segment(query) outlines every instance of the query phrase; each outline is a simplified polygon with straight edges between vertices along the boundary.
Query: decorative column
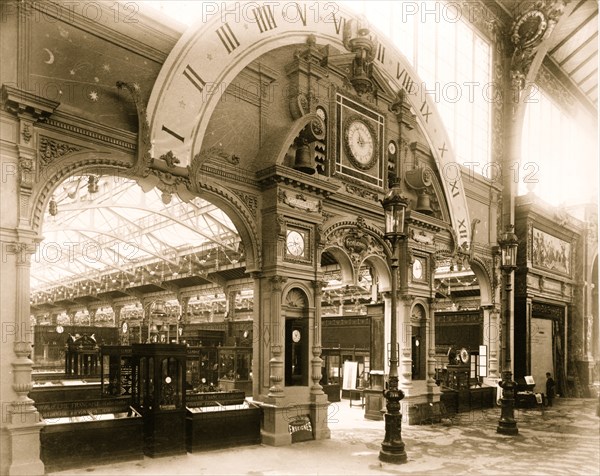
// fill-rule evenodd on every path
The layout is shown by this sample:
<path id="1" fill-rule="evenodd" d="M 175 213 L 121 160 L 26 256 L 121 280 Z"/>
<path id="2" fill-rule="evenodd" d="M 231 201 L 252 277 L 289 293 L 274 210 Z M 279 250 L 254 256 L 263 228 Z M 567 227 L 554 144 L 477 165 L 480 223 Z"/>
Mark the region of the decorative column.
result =
<path id="1" fill-rule="evenodd" d="M 123 332 L 121 320 L 121 315 L 124 305 L 112 305 L 113 315 L 113 325 L 117 328 L 118 336 L 118 343 L 122 345 L 129 345 L 129 329 Z"/>
<path id="2" fill-rule="evenodd" d="M 282 385 L 284 377 L 284 365 L 282 353 L 283 352 L 282 339 L 284 329 L 281 322 L 282 296 L 282 289 L 283 285 L 288 279 L 280 276 L 274 276 L 270 278 L 271 288 L 271 317 L 270 328 L 272 341 L 271 348 L 271 358 L 269 363 L 270 377 L 270 385 L 268 396 L 277 400 L 284 397 Z"/>
<path id="3" fill-rule="evenodd" d="M 310 391 L 312 395 L 323 395 L 324 393 L 320 381 L 322 377 L 322 359 L 320 358 L 322 349 L 321 344 L 321 304 L 323 292 L 323 288 L 328 284 L 324 281 L 315 281 L 314 284 L 315 309 L 313 323 L 313 340 L 312 351 L 313 357 L 311 361 L 311 378 L 313 382 Z"/>
<path id="4" fill-rule="evenodd" d="M 431 301 L 430 299 L 429 307 L 426 318 L 425 325 L 425 331 L 427 346 L 427 393 L 429 394 L 440 393 L 440 389 L 435 380 L 435 366 L 436 362 L 435 357 L 435 315 Z M 429 281 L 433 284 L 433 279 Z"/>
<path id="5" fill-rule="evenodd" d="M 16 280 L 15 313 L 14 326 L 6 325 L 5 337 L 9 338 L 11 333 L 14 337 L 13 346 L 15 357 L 11 363 L 13 378 L 12 388 L 17 397 L 8 406 L 8 423 L 7 428 L 10 440 L 8 451 L 3 450 L 3 458 L 10 458 L 9 475 L 31 475 L 44 474 L 44 466 L 40 459 L 39 451 L 40 447 L 39 436 L 42 423 L 38 412 L 28 394 L 32 387 L 32 379 L 31 375 L 33 362 L 29 358 L 31 351 L 31 327 L 29 315 L 30 311 L 30 255 L 35 252 L 35 246 L 31 243 L 18 242 L 7 245 L 8 254 L 14 254 L 16 262 Z M 13 332 L 8 332 L 11 327 Z"/>
<path id="6" fill-rule="evenodd" d="M 189 296 L 178 296 L 178 301 L 181 307 L 181 324 L 185 325 L 189 324 L 190 319 L 188 314 L 189 308 L 189 304 L 191 297 Z"/>
<path id="7" fill-rule="evenodd" d="M 413 296 L 407 295 L 400 297 L 401 305 L 397 306 L 396 317 L 398 325 L 401 330 L 402 341 L 399 343 L 401 356 L 400 363 L 400 387 L 404 390 L 407 395 L 410 395 L 410 391 L 413 387 L 412 378 L 412 327 L 410 317 L 410 311 L 413 301 Z M 401 310 L 401 314 L 398 317 L 398 310 Z M 392 312 L 394 312 L 394 308 L 392 305 Z"/>
<path id="8" fill-rule="evenodd" d="M 98 309 L 97 307 L 87 307 L 89 323 L 90 326 L 94 326 L 95 324 L 95 319 Z"/>
<path id="9" fill-rule="evenodd" d="M 500 341 L 500 331 L 498 318 L 500 313 L 499 309 L 497 309 L 495 303 L 492 308 L 486 311 L 489 317 L 489 329 L 488 333 L 489 339 L 489 353 L 490 357 L 489 364 L 489 377 L 497 381 L 500 377 L 499 370 L 498 348 Z"/>
<path id="10" fill-rule="evenodd" d="M 327 282 L 318 280 L 313 282 L 314 290 L 315 308 L 313 322 L 313 329 L 311 371 L 312 385 L 310 389 L 311 398 L 310 411 L 310 417 L 312 422 L 314 438 L 317 440 L 330 438 L 331 434 L 328 424 L 328 408 L 329 404 L 328 399 L 320 383 L 322 377 L 321 340 L 321 304 L 323 292 L 323 288 L 327 285 Z"/>
<path id="11" fill-rule="evenodd" d="M 77 311 L 75 310 L 68 310 L 66 311 L 69 321 L 69 325 L 73 326 L 74 324 L 75 326 L 75 318 Z"/>

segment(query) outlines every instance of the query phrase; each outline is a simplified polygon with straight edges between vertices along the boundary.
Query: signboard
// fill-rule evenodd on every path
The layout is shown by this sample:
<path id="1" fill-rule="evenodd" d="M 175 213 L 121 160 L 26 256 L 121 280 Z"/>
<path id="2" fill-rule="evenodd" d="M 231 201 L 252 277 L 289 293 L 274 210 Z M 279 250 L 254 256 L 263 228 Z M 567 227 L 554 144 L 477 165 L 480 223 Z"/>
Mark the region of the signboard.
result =
<path id="1" fill-rule="evenodd" d="M 345 361 L 343 371 L 343 385 L 342 390 L 352 390 L 356 389 L 356 382 L 358 374 L 358 362 Z"/>

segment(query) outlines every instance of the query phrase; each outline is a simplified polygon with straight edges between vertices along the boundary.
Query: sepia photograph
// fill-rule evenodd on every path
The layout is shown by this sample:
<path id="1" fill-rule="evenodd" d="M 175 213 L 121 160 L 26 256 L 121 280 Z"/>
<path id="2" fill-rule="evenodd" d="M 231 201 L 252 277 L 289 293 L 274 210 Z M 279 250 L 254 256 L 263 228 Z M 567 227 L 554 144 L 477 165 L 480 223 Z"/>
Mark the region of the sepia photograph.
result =
<path id="1" fill-rule="evenodd" d="M 0 404 L 0 476 L 319 475 L 600 475 L 600 330 L 598 284 L 598 2 L 594 0 L 212 0 L 1 0 L 0 5 Z"/>

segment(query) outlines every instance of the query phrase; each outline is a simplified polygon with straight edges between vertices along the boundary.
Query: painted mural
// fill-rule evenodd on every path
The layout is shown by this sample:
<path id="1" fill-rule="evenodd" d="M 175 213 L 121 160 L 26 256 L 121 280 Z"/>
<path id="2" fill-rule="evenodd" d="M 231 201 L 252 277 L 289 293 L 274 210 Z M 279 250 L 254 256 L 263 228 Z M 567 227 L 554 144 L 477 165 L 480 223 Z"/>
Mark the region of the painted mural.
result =
<path id="1" fill-rule="evenodd" d="M 532 241 L 533 245 L 533 264 L 538 267 L 567 274 L 570 274 L 571 262 L 571 244 L 564 241 L 540 230 L 534 228 Z"/>

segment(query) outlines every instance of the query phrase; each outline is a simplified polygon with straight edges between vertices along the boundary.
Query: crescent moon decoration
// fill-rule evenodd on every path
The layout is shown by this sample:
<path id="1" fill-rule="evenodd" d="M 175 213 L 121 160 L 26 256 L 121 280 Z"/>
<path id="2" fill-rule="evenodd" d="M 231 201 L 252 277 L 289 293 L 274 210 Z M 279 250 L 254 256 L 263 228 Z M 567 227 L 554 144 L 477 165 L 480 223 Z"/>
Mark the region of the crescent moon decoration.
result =
<path id="1" fill-rule="evenodd" d="M 50 65 L 54 63 L 55 58 L 53 53 L 52 52 L 52 51 L 47 48 L 42 49 L 49 54 L 49 59 L 46 61 L 43 62 Z"/>

